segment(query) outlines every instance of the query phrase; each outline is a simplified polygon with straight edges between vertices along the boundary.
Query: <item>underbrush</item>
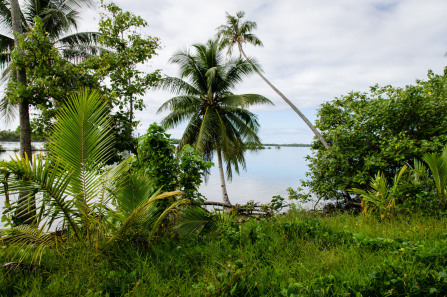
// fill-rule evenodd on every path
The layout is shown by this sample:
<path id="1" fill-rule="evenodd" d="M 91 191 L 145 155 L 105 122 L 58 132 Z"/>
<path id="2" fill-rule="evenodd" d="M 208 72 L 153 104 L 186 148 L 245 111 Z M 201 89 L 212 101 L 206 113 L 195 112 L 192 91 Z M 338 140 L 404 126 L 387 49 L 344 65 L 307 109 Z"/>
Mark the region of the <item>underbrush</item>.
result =
<path id="1" fill-rule="evenodd" d="M 381 221 L 375 218 L 342 214 L 322 217 L 303 212 L 291 212 L 271 219 L 245 219 L 231 218 L 222 222 L 217 234 L 181 239 L 171 234 L 150 243 L 130 241 L 101 250 L 92 250 L 79 245 L 68 250 L 64 260 L 46 251 L 40 266 L 23 265 L 2 267 L 0 273 L 0 296 L 410 296 L 445 295 L 447 291 L 447 221 L 446 217 L 404 216 L 395 218 L 393 222 Z M 10 262 L 4 255 L 0 255 L 1 264 Z"/>

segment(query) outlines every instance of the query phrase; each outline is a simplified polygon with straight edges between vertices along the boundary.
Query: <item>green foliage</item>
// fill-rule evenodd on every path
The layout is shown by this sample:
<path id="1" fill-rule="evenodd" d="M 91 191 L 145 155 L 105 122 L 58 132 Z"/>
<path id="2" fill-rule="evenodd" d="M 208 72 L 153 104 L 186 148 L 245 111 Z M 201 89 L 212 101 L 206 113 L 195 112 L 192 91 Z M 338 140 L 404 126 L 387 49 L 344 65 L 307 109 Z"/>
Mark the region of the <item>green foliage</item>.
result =
<path id="1" fill-rule="evenodd" d="M 350 191 L 362 196 L 362 206 L 365 215 L 372 211 L 376 208 L 379 210 L 382 219 L 387 217 L 391 220 L 394 213 L 396 209 L 396 198 L 401 181 L 403 175 L 408 167 L 405 164 L 396 176 L 394 178 L 394 183 L 389 187 L 388 182 L 382 172 L 378 172 L 375 177 L 371 179 L 370 186 L 371 189 L 367 191 L 360 189 L 351 189 Z"/>
<path id="2" fill-rule="evenodd" d="M 447 68 L 444 75 L 437 75 L 429 71 L 427 81 L 417 81 L 415 85 L 409 85 L 404 88 L 395 88 L 391 86 L 380 87 L 376 86 L 372 87 L 369 93 L 354 92 L 323 104 L 322 108 L 318 112 L 317 126 L 332 146 L 327 150 L 316 141 L 313 145 L 314 155 L 308 158 L 310 171 L 308 175 L 310 180 L 303 183 L 309 187 L 314 194 L 323 199 L 349 199 L 346 189 L 357 188 L 366 190 L 369 180 L 379 171 L 383 172 L 385 178 L 390 182 L 394 175 L 405 163 L 412 164 L 414 159 L 421 159 L 424 154 L 441 151 L 447 141 Z"/>
<path id="3" fill-rule="evenodd" d="M 34 0 L 19 3 L 22 16 L 21 23 L 25 38 L 28 34 L 35 35 L 34 28 L 39 27 L 43 36 L 52 43 L 62 57 L 68 61 L 76 63 L 89 56 L 97 53 L 98 49 L 95 43 L 98 36 L 96 32 L 71 32 L 76 26 L 80 16 L 80 10 L 92 3 L 90 0 L 72 0 L 62 1 Z M 54 90 L 55 95 L 63 91 L 63 83 L 68 89 L 77 81 L 71 81 L 77 72 L 71 72 L 71 68 L 68 64 L 61 68 L 58 61 L 54 61 L 54 67 L 46 66 L 41 63 L 34 61 L 44 68 L 29 69 L 34 65 L 23 65 L 24 69 L 32 75 L 27 78 L 28 85 L 36 83 L 34 89 L 38 93 L 28 92 L 31 100 L 43 101 L 41 106 L 34 105 L 40 109 L 44 109 L 55 104 L 52 100 L 46 101 L 52 97 L 43 90 L 51 86 Z M 14 57 L 13 53 L 14 43 L 10 4 L 2 1 L 0 12 L 0 21 L 3 26 L 0 36 L 0 67 L 2 71 L 0 84 L 14 83 L 16 79 L 16 73 L 12 64 Z M 0 100 L 0 113 L 8 122 L 17 116 L 17 106 L 13 103 L 25 97 L 9 97 L 6 91 Z M 36 60 L 46 58 L 46 62 L 52 64 L 53 55 L 43 55 L 48 49 L 46 42 L 41 39 L 36 39 L 34 35 L 31 47 L 36 53 Z M 48 131 L 43 128 L 52 122 L 47 118 L 53 117 L 55 113 L 49 114 L 41 110 L 44 113 L 34 120 L 33 129 L 41 134 Z M 95 83 L 93 79 L 85 79 L 83 86 L 90 86 Z M 61 79 L 60 84 L 51 84 L 51 78 Z M 33 81 L 34 74 L 38 77 L 37 81 Z M 37 46 L 37 41 L 43 41 Z M 31 57 L 29 62 L 33 62 Z M 78 88 L 75 86 L 72 90 Z M 35 21 L 39 20 L 40 24 Z"/>
<path id="4" fill-rule="evenodd" d="M 205 161 L 199 153 L 192 147 L 188 145 L 186 145 L 178 152 L 177 157 L 179 161 L 178 178 L 178 182 L 180 186 L 180 189 L 184 192 L 184 196 L 189 199 L 194 203 L 201 205 L 206 198 L 198 192 L 198 189 L 202 183 L 206 174 L 208 174 L 209 169 L 213 166 L 213 163 L 209 161 Z"/>
<path id="5" fill-rule="evenodd" d="M 423 159 L 427 164 L 430 169 L 436 188 L 437 197 L 440 205 L 444 210 L 447 206 L 447 145 L 441 154 L 424 154 Z"/>
<path id="6" fill-rule="evenodd" d="M 171 144 L 169 140 L 170 135 L 165 133 L 164 129 L 153 122 L 149 127 L 146 134 L 141 137 L 138 142 L 138 155 L 136 167 L 143 170 L 153 181 L 153 186 L 158 189 L 159 187 L 164 186 L 166 190 L 171 190 L 177 187 L 177 177 L 178 161 L 175 157 L 174 153 L 175 149 L 174 145 Z"/>
<path id="7" fill-rule="evenodd" d="M 272 216 L 276 213 L 283 209 L 285 206 L 285 199 L 279 195 L 275 195 L 277 196 L 273 196 L 271 201 L 269 203 L 263 204 L 261 206 L 261 210 L 263 210 L 267 215 L 268 216 Z"/>
<path id="8" fill-rule="evenodd" d="M 175 151 L 175 146 L 171 144 L 170 135 L 165 132 L 164 128 L 154 123 L 149 126 L 146 134 L 139 138 L 137 161 L 133 164 L 135 168 L 145 173 L 152 181 L 152 185 L 154 190 L 158 189 L 162 186 L 165 191 L 172 191 L 177 188 L 184 192 L 184 197 L 189 199 L 194 203 L 201 204 L 205 198 L 197 191 L 203 180 L 203 177 L 212 165 L 212 163 L 204 160 L 191 146 L 185 146 L 176 156 Z"/>
<path id="9" fill-rule="evenodd" d="M 47 252 L 43 256 L 42 266 L 21 265 L 0 267 L 0 295 L 11 296 L 31 295 L 36 296 L 54 295 L 59 296 L 241 296 L 426 296 L 444 296 L 447 292 L 447 246 L 445 237 L 446 217 L 397 216 L 392 224 L 386 224 L 370 217 L 341 214 L 321 217 L 311 213 L 293 212 L 267 220 L 259 220 L 228 217 L 218 222 L 220 232 L 211 236 L 203 235 L 179 240 L 175 238 L 162 238 L 148 248 L 133 241 L 120 241 L 98 250 L 87 249 L 76 246 L 65 253 L 64 265 L 60 265 L 61 258 Z M 7 255 L 0 253 L 0 263 L 7 261 Z"/>
<path id="10" fill-rule="evenodd" d="M 20 127 L 19 125 L 15 131 L 7 130 L 0 130 L 0 141 L 13 142 L 19 142 L 20 140 Z M 35 133 L 32 132 L 31 135 L 33 141 L 44 141 L 44 138 L 41 137 Z"/>
<path id="11" fill-rule="evenodd" d="M 12 62 L 11 67 L 17 67 L 26 69 L 26 75 L 29 83 L 25 86 L 13 80 L 8 83 L 6 95 L 11 104 L 17 104 L 23 98 L 27 98 L 30 105 L 36 107 L 40 112 L 39 116 L 33 121 L 32 126 L 34 134 L 45 137 L 51 126 L 58 107 L 64 104 L 68 95 L 82 87 L 88 87 L 97 88 L 99 85 L 85 69 L 82 65 L 74 65 L 63 58 L 61 54 L 56 48 L 48 33 L 44 31 L 44 25 L 41 19 L 37 15 L 34 19 L 35 26 L 30 28 L 28 34 L 19 36 L 19 49 L 22 54 L 18 54 L 17 50 L 14 50 L 11 55 Z"/>
<path id="12" fill-rule="evenodd" d="M 1 130 L 0 131 L 0 141 L 11 141 L 18 142 L 20 139 L 20 133 L 19 131 Z"/>
<path id="13" fill-rule="evenodd" d="M 179 206 L 186 203 L 186 199 L 173 201 L 162 208 L 155 201 L 181 193 L 177 191 L 160 194 L 160 190 L 152 191 L 150 180 L 141 174 L 129 172 L 130 160 L 126 160 L 117 166 L 108 168 L 104 167 L 112 153 L 113 139 L 111 132 L 111 120 L 108 114 L 108 103 L 95 91 L 83 90 L 70 97 L 67 104 L 60 109 L 51 134 L 48 156 L 35 155 L 32 164 L 27 157 L 18 156 L 10 162 L 0 161 L 0 176 L 4 186 L 0 191 L 9 201 L 9 196 L 25 192 L 36 198 L 37 213 L 28 224 L 0 231 L 0 242 L 5 245 L 7 251 L 13 254 L 13 259 L 40 262 L 45 250 L 50 249 L 64 258 L 71 245 L 81 244 L 84 248 L 93 247 L 98 248 L 132 235 L 141 236 L 148 242 L 152 239 L 164 218 Z M 17 204 L 6 201 L 12 209 L 18 208 Z M 47 232 L 57 228 L 61 234 Z M 20 208 L 19 212 L 28 212 L 27 209 Z"/>
<path id="14" fill-rule="evenodd" d="M 160 77 L 159 70 L 149 73 L 145 73 L 137 68 L 148 61 L 156 54 L 159 47 L 159 39 L 151 36 L 144 37 L 139 31 L 148 26 L 146 21 L 132 13 L 124 11 L 114 3 L 108 4 L 102 3 L 101 19 L 99 23 L 100 33 L 99 44 L 108 50 L 101 52 L 99 56 L 92 57 L 86 61 L 86 65 L 93 70 L 93 75 L 100 81 L 110 80 L 110 84 L 103 87 L 105 93 L 110 95 L 114 107 L 118 107 L 119 110 L 114 117 L 115 123 L 115 130 L 117 137 L 118 151 L 128 150 L 136 154 L 136 143 L 133 139 L 132 134 L 138 123 L 134 121 L 134 110 L 143 110 L 144 106 L 142 97 L 151 87 L 156 85 Z"/>
<path id="15" fill-rule="evenodd" d="M 414 159 L 414 167 L 407 171 L 407 165 L 403 166 L 399 173 L 396 174 L 392 185 L 388 187 L 388 182 L 382 172 L 378 172 L 374 178 L 371 177 L 370 190 L 366 191 L 362 189 L 351 189 L 352 192 L 361 195 L 364 214 L 378 209 L 382 219 L 387 216 L 391 219 L 392 214 L 398 209 L 412 212 L 415 211 L 422 211 L 426 213 L 436 213 L 445 210 L 447 204 L 446 199 L 447 175 L 447 148 L 444 148 L 443 154 L 424 154 L 423 159 L 432 173 L 430 175 L 426 166 L 420 161 Z"/>

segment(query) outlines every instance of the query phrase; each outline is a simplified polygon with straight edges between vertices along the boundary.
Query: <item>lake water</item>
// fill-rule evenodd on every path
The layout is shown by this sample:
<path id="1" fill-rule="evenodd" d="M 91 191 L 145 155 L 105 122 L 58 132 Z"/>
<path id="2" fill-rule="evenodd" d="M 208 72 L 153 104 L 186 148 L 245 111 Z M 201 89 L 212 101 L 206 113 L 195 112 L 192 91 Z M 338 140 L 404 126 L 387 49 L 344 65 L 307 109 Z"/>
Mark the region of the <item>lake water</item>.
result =
<path id="1" fill-rule="evenodd" d="M 240 175 L 233 173 L 233 181 L 227 181 L 227 189 L 230 201 L 234 204 L 238 203 L 243 204 L 251 200 L 255 202 L 265 203 L 270 201 L 273 196 L 280 195 L 287 198 L 287 188 L 291 187 L 295 189 L 299 186 L 299 179 L 305 179 L 305 174 L 307 170 L 307 164 L 305 157 L 310 154 L 310 147 L 281 147 L 278 150 L 275 146 L 270 148 L 254 152 L 246 152 L 246 159 L 247 171 L 241 170 Z M 210 201 L 222 202 L 222 197 L 220 183 L 220 179 L 217 166 L 217 160 L 214 160 L 215 165 L 211 169 L 211 173 L 206 184 L 204 182 L 198 190 Z M 15 142 L 0 142 L 3 147 L 8 150 L 12 150 L 19 147 L 19 143 Z M 9 160 L 9 155 L 15 153 L 12 151 L 8 151 L 0 154 L 0 160 Z M 43 147 L 43 143 L 33 143 L 33 146 L 38 149 Z M 0 197 L 0 207 L 3 207 L 3 197 Z"/>

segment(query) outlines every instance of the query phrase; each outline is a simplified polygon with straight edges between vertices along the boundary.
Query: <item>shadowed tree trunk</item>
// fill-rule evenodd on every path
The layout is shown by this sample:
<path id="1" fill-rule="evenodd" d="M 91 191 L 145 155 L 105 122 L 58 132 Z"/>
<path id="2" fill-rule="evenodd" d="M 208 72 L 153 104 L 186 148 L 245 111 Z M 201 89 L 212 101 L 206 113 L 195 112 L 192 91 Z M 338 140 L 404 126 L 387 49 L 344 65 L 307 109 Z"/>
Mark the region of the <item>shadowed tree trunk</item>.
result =
<path id="1" fill-rule="evenodd" d="M 29 157 L 31 162 L 32 151 L 31 144 L 31 134 L 28 99 L 24 97 L 22 97 L 19 104 L 20 130 L 20 155 Z M 35 211 L 35 200 L 26 193 L 21 193 L 19 196 L 19 206 L 15 215 L 18 224 L 29 221 L 34 215 Z M 22 34 L 23 32 L 20 7 L 18 1 L 19 0 L 10 0 L 13 33 L 15 33 L 14 40 L 15 47 L 18 51 L 20 56 L 21 52 L 19 48 L 19 41 L 16 34 Z M 16 68 L 16 78 L 18 83 L 26 86 L 27 83 L 26 78 L 26 69 Z"/>

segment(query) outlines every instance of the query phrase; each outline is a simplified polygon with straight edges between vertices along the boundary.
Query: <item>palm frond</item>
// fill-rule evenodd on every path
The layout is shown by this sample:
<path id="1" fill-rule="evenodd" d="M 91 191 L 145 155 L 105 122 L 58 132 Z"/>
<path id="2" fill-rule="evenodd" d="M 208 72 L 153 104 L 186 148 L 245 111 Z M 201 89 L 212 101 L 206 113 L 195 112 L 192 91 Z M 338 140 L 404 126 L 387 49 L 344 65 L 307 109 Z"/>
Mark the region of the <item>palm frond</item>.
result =
<path id="1" fill-rule="evenodd" d="M 18 106 L 11 103 L 9 99 L 11 99 L 5 95 L 0 98 L 0 99 L 0 116 L 2 120 L 6 124 L 10 123 L 17 117 L 18 113 Z"/>
<path id="2" fill-rule="evenodd" d="M 0 3 L 0 26 L 7 28 L 12 28 L 12 24 L 11 13 L 10 8 L 9 1 L 5 0 L 1 0 Z"/>
<path id="3" fill-rule="evenodd" d="M 246 108 L 253 105 L 275 105 L 272 101 L 265 97 L 261 95 L 255 94 L 244 94 L 238 95 L 232 94 L 228 94 L 228 95 L 222 98 L 221 102 L 222 106 L 229 107 L 237 107 Z"/>
<path id="4" fill-rule="evenodd" d="M 213 214 L 206 211 L 200 207 L 187 207 L 182 213 L 177 223 L 174 228 L 178 233 L 182 237 L 189 237 L 193 234 L 211 234 L 215 232 L 218 228 L 219 217 Z"/>
<path id="5" fill-rule="evenodd" d="M 0 242 L 3 242 L 7 246 L 6 253 L 12 254 L 12 259 L 21 262 L 31 255 L 30 263 L 39 263 L 40 265 L 43 252 L 47 249 L 51 249 L 53 251 L 59 256 L 64 257 L 61 248 L 61 238 L 55 235 L 44 232 L 45 225 L 41 229 L 28 225 L 23 225 L 11 228 L 8 232 L 0 232 Z"/>
<path id="6" fill-rule="evenodd" d="M 119 228 L 115 231 L 113 236 L 109 239 L 108 243 L 115 241 L 120 238 L 133 226 L 141 222 L 141 217 L 143 217 L 152 210 L 151 207 L 156 201 L 175 195 L 181 194 L 183 192 L 179 191 L 167 192 L 160 194 L 160 190 L 156 192 L 144 202 L 134 209 L 132 211 L 122 222 Z M 175 203 L 170 206 L 170 208 L 173 207 Z"/>
<path id="7" fill-rule="evenodd" d="M 59 157 L 73 168 L 74 172 L 68 190 L 72 196 L 83 202 L 88 212 L 87 202 L 97 196 L 101 190 L 101 169 L 111 157 L 113 142 L 113 136 L 111 133 L 111 118 L 107 116 L 109 110 L 107 104 L 98 92 L 91 90 L 85 89 L 70 96 L 67 105 L 63 106 L 57 116 L 57 121 L 53 127 L 49 147 L 51 154 Z"/>
<path id="8" fill-rule="evenodd" d="M 173 93 L 185 95 L 190 96 L 200 96 L 202 93 L 197 89 L 193 86 L 181 79 L 174 77 L 166 77 L 161 80 L 158 84 L 156 88 L 172 92 Z"/>
<path id="9" fill-rule="evenodd" d="M 71 167 L 67 165 L 63 165 L 60 159 L 55 159 L 54 162 L 50 162 L 49 157 L 44 157 L 40 154 L 34 156 L 32 164 L 27 157 L 16 156 L 9 162 L 1 161 L 0 166 L 4 168 L 10 173 L 19 178 L 9 179 L 8 182 L 7 194 L 5 189 L 0 190 L 0 194 L 9 195 L 17 195 L 23 192 L 27 192 L 33 195 L 40 193 L 44 193 L 47 200 L 55 207 L 53 216 L 57 216 L 68 224 L 67 227 L 74 232 L 75 236 L 79 238 L 79 228 L 73 210 L 73 202 L 67 198 L 66 191 L 69 184 L 72 178 L 72 172 Z M 46 207 L 45 203 L 37 201 L 41 209 L 37 216 L 42 213 L 43 209 Z M 36 217 L 35 220 L 36 224 L 41 223 L 42 218 Z M 47 226 L 50 228 L 51 224 Z"/>
<path id="10" fill-rule="evenodd" d="M 447 159 L 445 158 L 446 154 L 446 148 L 442 155 L 432 154 L 424 154 L 423 159 L 427 164 L 432 174 L 436 187 L 439 199 L 442 204 L 447 205 Z"/>

